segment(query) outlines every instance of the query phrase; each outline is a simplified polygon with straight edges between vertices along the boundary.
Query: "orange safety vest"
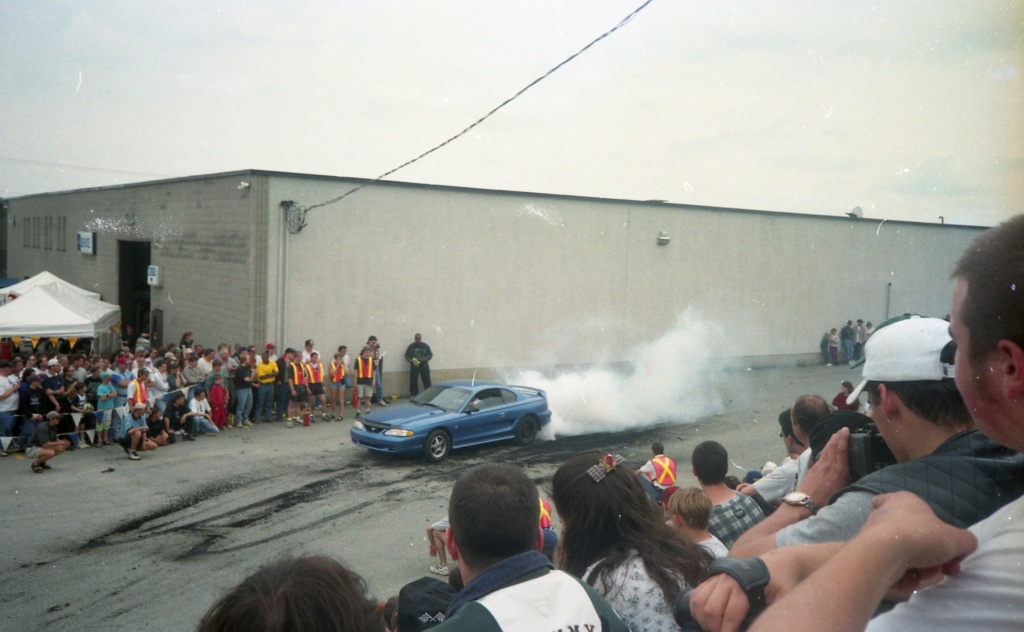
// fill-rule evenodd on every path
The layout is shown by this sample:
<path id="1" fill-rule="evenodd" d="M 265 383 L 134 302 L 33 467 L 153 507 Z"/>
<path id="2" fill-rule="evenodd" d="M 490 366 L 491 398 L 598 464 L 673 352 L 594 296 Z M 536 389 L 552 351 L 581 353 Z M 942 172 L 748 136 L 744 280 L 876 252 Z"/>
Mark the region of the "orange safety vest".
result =
<path id="1" fill-rule="evenodd" d="M 305 385 L 306 381 L 306 372 L 305 365 L 298 363 L 292 363 L 291 366 L 293 370 L 292 383 L 294 385 Z"/>
<path id="2" fill-rule="evenodd" d="M 676 463 L 671 459 L 662 455 L 656 457 L 651 460 L 655 470 L 655 481 L 664 488 L 675 484 L 676 478 Z"/>
<path id="3" fill-rule="evenodd" d="M 552 524 L 551 521 L 550 504 L 542 498 L 540 500 L 540 527 L 543 529 L 551 528 Z"/>
<path id="4" fill-rule="evenodd" d="M 344 363 L 338 363 L 332 362 L 330 366 L 331 372 L 333 376 L 331 379 L 332 382 L 336 383 L 344 381 L 346 370 Z"/>
<path id="5" fill-rule="evenodd" d="M 138 403 L 148 404 L 148 391 L 146 385 L 137 379 L 130 382 L 136 385 L 136 389 L 131 401 L 132 406 Z"/>
<path id="6" fill-rule="evenodd" d="M 314 367 L 312 364 L 306 365 L 308 373 L 309 381 L 311 383 L 319 383 L 323 382 L 323 365 L 319 363 Z"/>
<path id="7" fill-rule="evenodd" d="M 356 360 L 357 378 L 374 378 L 374 364 L 372 358 L 364 358 L 360 355 Z"/>

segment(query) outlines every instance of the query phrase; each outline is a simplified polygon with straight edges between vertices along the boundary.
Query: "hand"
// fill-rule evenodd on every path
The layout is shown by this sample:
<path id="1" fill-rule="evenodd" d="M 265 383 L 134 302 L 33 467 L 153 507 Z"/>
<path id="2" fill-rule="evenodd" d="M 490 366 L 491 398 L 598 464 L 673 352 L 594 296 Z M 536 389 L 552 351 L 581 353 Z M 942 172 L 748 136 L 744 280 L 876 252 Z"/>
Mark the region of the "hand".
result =
<path id="1" fill-rule="evenodd" d="M 722 573 L 713 576 L 695 588 L 690 597 L 690 606 L 691 614 L 704 631 L 711 632 L 737 632 L 751 607 L 748 598 L 737 582 L 728 574 Z M 802 552 L 799 547 L 771 550 L 760 558 L 769 566 L 770 580 L 764 589 L 767 605 L 772 603 L 794 587 L 802 579 L 805 572 L 799 556 Z"/>
<path id="2" fill-rule="evenodd" d="M 818 459 L 802 479 L 797 489 L 807 494 L 820 507 L 824 507 L 832 496 L 842 488 L 849 484 L 849 458 L 848 454 L 849 434 L 849 428 L 841 428 L 830 439 L 820 454 Z"/>

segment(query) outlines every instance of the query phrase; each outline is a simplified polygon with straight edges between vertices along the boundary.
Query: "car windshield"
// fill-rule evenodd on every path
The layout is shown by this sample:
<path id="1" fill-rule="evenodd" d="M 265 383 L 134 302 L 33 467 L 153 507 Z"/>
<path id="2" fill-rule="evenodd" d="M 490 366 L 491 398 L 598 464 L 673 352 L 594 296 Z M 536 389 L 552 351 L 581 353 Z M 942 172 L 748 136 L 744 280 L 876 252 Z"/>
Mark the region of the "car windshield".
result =
<path id="1" fill-rule="evenodd" d="M 415 397 L 412 401 L 417 404 L 437 407 L 449 412 L 455 412 L 461 409 L 471 394 L 468 389 L 435 385 L 430 387 L 422 393 Z"/>

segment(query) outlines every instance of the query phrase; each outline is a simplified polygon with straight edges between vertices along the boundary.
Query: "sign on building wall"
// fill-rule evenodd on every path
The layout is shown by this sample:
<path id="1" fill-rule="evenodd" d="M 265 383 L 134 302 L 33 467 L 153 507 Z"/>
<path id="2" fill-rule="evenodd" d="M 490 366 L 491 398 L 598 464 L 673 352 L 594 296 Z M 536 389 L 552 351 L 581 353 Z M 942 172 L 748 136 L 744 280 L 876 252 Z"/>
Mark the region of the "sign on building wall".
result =
<path id="1" fill-rule="evenodd" d="M 87 255 L 96 255 L 96 232 L 77 232 L 77 250 L 81 253 Z"/>
<path id="2" fill-rule="evenodd" d="M 147 267 L 147 281 L 148 285 L 156 287 L 162 286 L 162 267 L 151 265 Z"/>

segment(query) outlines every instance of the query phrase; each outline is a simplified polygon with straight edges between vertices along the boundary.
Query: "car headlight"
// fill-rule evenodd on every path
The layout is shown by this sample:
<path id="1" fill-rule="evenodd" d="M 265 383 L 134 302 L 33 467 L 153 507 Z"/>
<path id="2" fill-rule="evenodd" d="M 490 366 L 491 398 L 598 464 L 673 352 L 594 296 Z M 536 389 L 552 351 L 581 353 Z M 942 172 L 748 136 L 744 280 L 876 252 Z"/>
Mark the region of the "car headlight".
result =
<path id="1" fill-rule="evenodd" d="M 358 420 L 354 422 L 353 427 L 354 429 L 358 429 L 362 430 L 365 429 L 363 424 L 362 422 Z"/>
<path id="2" fill-rule="evenodd" d="M 387 436 L 409 437 L 414 435 L 413 431 L 409 430 L 394 428 L 396 429 L 390 429 L 382 433 Z"/>

